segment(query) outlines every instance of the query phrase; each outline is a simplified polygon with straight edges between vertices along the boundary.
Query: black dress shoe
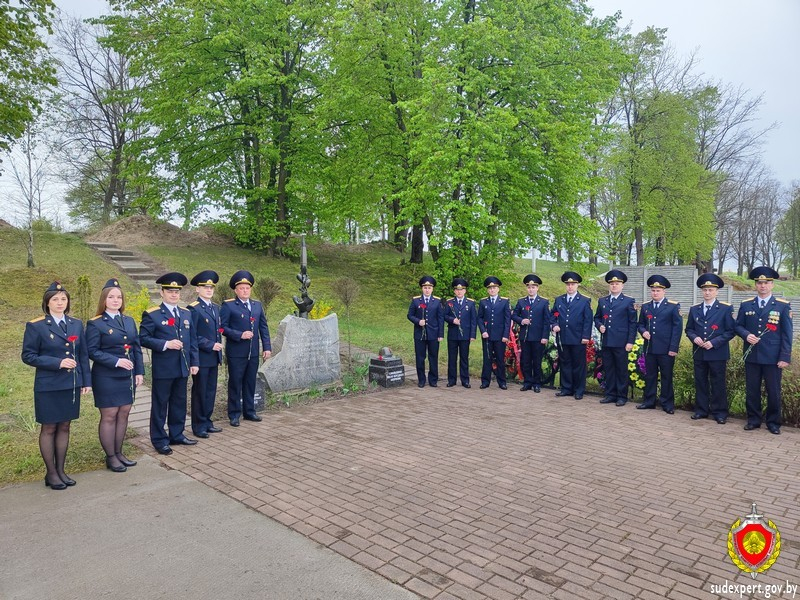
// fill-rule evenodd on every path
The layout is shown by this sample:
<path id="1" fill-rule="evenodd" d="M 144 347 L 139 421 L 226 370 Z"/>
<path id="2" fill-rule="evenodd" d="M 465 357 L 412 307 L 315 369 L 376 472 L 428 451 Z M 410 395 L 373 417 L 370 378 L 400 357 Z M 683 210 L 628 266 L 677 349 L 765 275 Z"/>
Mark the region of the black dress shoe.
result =
<path id="1" fill-rule="evenodd" d="M 744 427 L 743 429 L 746 431 L 750 431 L 752 430 L 759 429 L 760 427 L 760 425 L 756 425 L 749 423 L 747 423 Z"/>
<path id="2" fill-rule="evenodd" d="M 156 448 L 156 450 L 159 454 L 164 455 L 169 455 L 173 453 L 173 451 L 169 445 L 166 445 L 159 448 Z"/>
<path id="3" fill-rule="evenodd" d="M 429 386 L 432 387 L 438 387 L 438 384 L 436 383 L 429 383 Z"/>
<path id="4" fill-rule="evenodd" d="M 239 418 L 234 418 L 230 419 L 230 425 L 233 427 L 239 427 L 240 423 L 240 422 Z"/>
<path id="5" fill-rule="evenodd" d="M 195 445 L 198 443 L 197 440 L 188 438 L 186 437 L 182 437 L 182 438 L 175 440 L 171 441 L 172 444 L 183 445 L 192 446 L 190 445 Z"/>
<path id="6" fill-rule="evenodd" d="M 446 385 L 447 388 L 454 387 L 455 385 L 455 383 L 451 383 L 449 381 Z"/>
<path id="7" fill-rule="evenodd" d="M 121 464 L 116 466 L 111 464 L 110 459 L 111 457 L 106 456 L 106 465 L 107 469 L 118 473 L 127 471 L 127 467 Z"/>
<path id="8" fill-rule="evenodd" d="M 583 394 L 575 394 L 574 398 L 576 399 L 574 400 L 582 400 L 584 396 Z"/>
<path id="9" fill-rule="evenodd" d="M 572 396 L 572 393 L 569 393 L 560 391 L 555 394 L 556 397 L 559 397 Z"/>
<path id="10" fill-rule="evenodd" d="M 768 426 L 768 428 L 769 432 L 776 435 L 780 435 L 780 428 L 775 426 Z"/>
<path id="11" fill-rule="evenodd" d="M 76 481 L 72 479 L 68 476 L 65 474 L 63 475 L 59 475 L 59 477 L 62 481 L 63 483 L 69 487 L 74 486 L 76 485 Z"/>
<path id="12" fill-rule="evenodd" d="M 706 415 L 694 414 L 690 417 L 693 420 L 697 420 L 709 418 Z"/>
<path id="13" fill-rule="evenodd" d="M 469 383 L 463 383 L 462 385 L 463 387 L 468 389 L 471 388 L 471 384 Z"/>
<path id="14" fill-rule="evenodd" d="M 116 455 L 118 459 L 121 463 L 127 467 L 132 467 L 137 465 L 137 461 L 131 460 L 126 457 L 122 454 L 121 453 L 117 453 Z"/>
<path id="15" fill-rule="evenodd" d="M 194 433 L 195 437 L 205 439 L 209 438 L 209 434 L 204 432 L 199 432 L 201 433 L 196 432 Z"/>
<path id="16" fill-rule="evenodd" d="M 664 409 L 664 411 L 666 414 L 670 414 L 670 415 L 674 414 L 674 409 L 670 409 L 672 408 L 668 409 Z"/>
<path id="17" fill-rule="evenodd" d="M 507 390 L 507 384 L 503 383 L 499 384 L 498 384 L 500 389 L 503 390 Z"/>
<path id="18" fill-rule="evenodd" d="M 620 407 L 626 405 L 627 401 L 628 400 L 617 400 L 615 404 L 616 406 Z"/>
<path id="19" fill-rule="evenodd" d="M 653 405 L 649 405 L 642 403 L 641 403 L 636 406 L 637 409 L 645 410 L 643 409 L 655 409 L 655 406 Z"/>
<path id="20" fill-rule="evenodd" d="M 263 418 L 257 415 L 252 415 L 254 416 L 245 416 L 243 417 L 245 421 L 261 422 Z"/>
<path id="21" fill-rule="evenodd" d="M 605 397 L 598 402 L 601 404 L 608 404 L 615 403 L 615 399 L 609 397 Z"/>
<path id="22" fill-rule="evenodd" d="M 418 387 L 420 388 L 424 388 L 425 387 L 425 383 L 418 383 Z"/>
<path id="23" fill-rule="evenodd" d="M 717 418 L 715 419 L 717 423 L 722 425 L 726 424 L 727 420 L 726 418 Z"/>
<path id="24" fill-rule="evenodd" d="M 219 433 L 223 431 L 222 429 L 212 425 L 212 426 L 207 429 L 207 432 L 210 433 Z"/>
<path id="25" fill-rule="evenodd" d="M 539 385 L 534 385 L 533 387 L 533 391 L 536 393 L 540 393 L 541 391 L 541 386 Z"/>
<path id="26" fill-rule="evenodd" d="M 59 479 L 58 483 L 53 483 L 49 482 L 46 475 L 44 479 L 45 486 L 57 491 L 60 490 L 65 490 L 67 487 L 67 485 Z"/>
<path id="27" fill-rule="evenodd" d="M 481 383 L 480 388 L 481 389 L 485 389 L 489 387 L 489 384 L 487 383 Z"/>
<path id="28" fill-rule="evenodd" d="M 532 386 L 527 384 L 524 384 L 520 389 L 520 391 L 528 391 L 532 389 Z"/>

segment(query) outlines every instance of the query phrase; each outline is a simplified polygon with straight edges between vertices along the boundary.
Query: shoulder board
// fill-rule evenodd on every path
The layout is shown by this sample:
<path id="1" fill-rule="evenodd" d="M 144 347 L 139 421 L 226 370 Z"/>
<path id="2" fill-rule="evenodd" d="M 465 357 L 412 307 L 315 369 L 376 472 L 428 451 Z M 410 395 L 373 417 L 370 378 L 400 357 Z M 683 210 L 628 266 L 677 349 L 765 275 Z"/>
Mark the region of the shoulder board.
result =
<path id="1" fill-rule="evenodd" d="M 223 302 L 233 302 L 237 299 L 233 298 L 229 298 L 231 299 L 227 299 Z"/>
<path id="2" fill-rule="evenodd" d="M 775 297 L 775 300 L 782 303 L 789 304 L 790 304 L 790 301 L 780 297 Z"/>
<path id="3" fill-rule="evenodd" d="M 89 321 L 94 321 L 102 318 L 103 315 L 97 315 L 89 319 Z"/>
<path id="4" fill-rule="evenodd" d="M 549 301 L 549 299 L 545 297 L 541 296 L 538 297 L 542 299 L 542 300 L 550 302 Z"/>
<path id="5" fill-rule="evenodd" d="M 742 301 L 745 302 L 749 302 L 755 300 L 755 297 L 752 297 L 748 298 Z"/>
<path id="6" fill-rule="evenodd" d="M 731 306 L 731 303 L 726 302 L 722 301 L 719 301 L 720 304 L 726 306 Z M 700 306 L 703 304 L 701 303 L 696 306 Z"/>
<path id="7" fill-rule="evenodd" d="M 441 298 L 437 296 L 433 295 L 435 296 L 432 296 L 432 298 L 439 300 L 441 300 Z"/>
<path id="8" fill-rule="evenodd" d="M 38 317 L 29 321 L 29 323 L 35 323 L 41 321 L 45 319 L 45 316 L 42 316 Z"/>
<path id="9" fill-rule="evenodd" d="M 188 306 L 195 306 L 199 305 L 199 301 L 196 300 L 196 301 L 190 303 Z"/>
<path id="10" fill-rule="evenodd" d="M 506 300 L 510 300 L 509 299 L 508 297 L 500 297 L 500 299 Z"/>
<path id="11" fill-rule="evenodd" d="M 416 295 L 418 296 L 415 296 L 411 299 L 418 299 L 422 297 L 421 295 Z"/>
<path id="12" fill-rule="evenodd" d="M 471 298 L 470 298 L 466 298 L 466 300 L 472 301 L 474 304 L 475 300 Z"/>
<path id="13" fill-rule="evenodd" d="M 524 297 L 520 297 L 518 301 L 518 302 L 521 301 L 525 300 L 528 297 L 526 296 L 522 296 Z"/>
<path id="14" fill-rule="evenodd" d="M 668 300 L 666 301 L 670 304 L 678 305 L 679 303 L 679 302 L 672 300 Z"/>
<path id="15" fill-rule="evenodd" d="M 148 313 L 151 313 L 160 310 L 160 306 L 154 306 L 149 308 L 145 311 Z"/>

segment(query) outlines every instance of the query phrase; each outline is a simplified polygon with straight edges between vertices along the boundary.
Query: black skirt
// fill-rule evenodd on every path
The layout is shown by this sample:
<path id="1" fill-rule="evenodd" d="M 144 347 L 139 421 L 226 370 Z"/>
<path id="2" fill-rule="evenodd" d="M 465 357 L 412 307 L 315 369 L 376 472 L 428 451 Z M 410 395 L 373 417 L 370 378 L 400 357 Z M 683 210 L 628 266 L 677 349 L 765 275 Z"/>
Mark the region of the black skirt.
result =
<path id="1" fill-rule="evenodd" d="M 93 374 L 92 379 L 92 389 L 95 407 L 100 408 L 107 408 L 128 405 L 133 403 L 133 376 L 129 376 L 125 378 L 113 377 L 104 377 Z"/>
<path id="2" fill-rule="evenodd" d="M 34 393 L 35 417 L 36 421 L 41 424 L 51 424 L 74 420 L 79 417 L 81 397 L 81 391 L 79 387 L 72 390 L 69 389 L 43 392 L 39 391 Z"/>

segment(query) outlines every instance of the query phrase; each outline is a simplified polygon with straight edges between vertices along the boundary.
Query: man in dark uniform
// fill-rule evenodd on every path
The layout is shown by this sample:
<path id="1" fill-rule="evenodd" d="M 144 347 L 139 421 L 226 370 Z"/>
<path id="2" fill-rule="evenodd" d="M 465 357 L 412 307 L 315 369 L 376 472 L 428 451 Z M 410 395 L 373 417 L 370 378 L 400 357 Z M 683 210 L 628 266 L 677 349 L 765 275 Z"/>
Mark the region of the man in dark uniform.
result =
<path id="1" fill-rule="evenodd" d="M 524 277 L 523 282 L 527 288 L 528 294 L 518 300 L 511 317 L 513 321 L 520 325 L 518 341 L 521 349 L 520 361 L 524 379 L 521 391 L 527 391 L 532 389 L 538 394 L 541 390 L 541 385 L 543 377 L 542 368 L 542 359 L 545 347 L 548 341 L 550 332 L 550 319 L 549 300 L 538 295 L 539 286 L 543 283 L 541 278 L 535 274 L 529 274 Z"/>
<path id="2" fill-rule="evenodd" d="M 483 361 L 481 377 L 481 390 L 490 386 L 492 371 L 494 371 L 499 387 L 503 390 L 507 389 L 505 358 L 506 345 L 510 334 L 511 320 L 511 310 L 508 298 L 498 296 L 501 282 L 497 277 L 491 276 L 485 279 L 484 284 L 489 296 L 480 300 L 478 311 L 478 328 L 480 329 L 483 342 Z"/>
<path id="3" fill-rule="evenodd" d="M 673 378 L 675 358 L 678 352 L 683 323 L 679 303 L 665 298 L 665 291 L 671 287 L 669 280 L 662 275 L 654 275 L 647 279 L 652 301 L 642 304 L 638 325 L 638 329 L 645 341 L 645 385 L 643 402 L 638 405 L 636 409 L 654 409 L 659 398 L 662 409 L 668 414 L 674 414 L 674 391 Z M 661 382 L 661 392 L 657 394 L 659 374 Z"/>
<path id="4" fill-rule="evenodd" d="M 617 406 L 623 406 L 627 403 L 629 386 L 628 353 L 632 350 L 637 334 L 637 317 L 634 299 L 621 293 L 628 276 L 622 270 L 610 270 L 604 277 L 609 286 L 609 295 L 599 299 L 593 322 L 601 335 L 601 352 L 605 382 L 605 396 L 599 403 L 606 404 L 613 403 Z"/>
<path id="5" fill-rule="evenodd" d="M 240 426 L 240 418 L 257 422 L 263 420 L 255 411 L 255 388 L 259 362 L 259 339 L 261 344 L 261 354 L 265 360 L 271 355 L 271 344 L 267 321 L 261 302 L 250 299 L 251 289 L 254 283 L 254 276 L 246 270 L 239 270 L 230 278 L 229 287 L 234 290 L 236 297 L 225 301 L 220 310 L 221 327 L 226 340 L 226 351 L 228 366 L 228 416 L 232 427 Z"/>
<path id="6" fill-rule="evenodd" d="M 201 438 L 208 438 L 210 433 L 219 433 L 221 429 L 213 425 L 212 417 L 214 408 L 218 377 L 218 369 L 222 359 L 222 351 L 220 315 L 220 307 L 212 302 L 216 285 L 219 280 L 218 274 L 211 269 L 198 273 L 191 281 L 191 285 L 196 287 L 199 298 L 188 306 L 192 316 L 192 323 L 198 341 L 199 355 L 199 372 L 192 376 L 191 409 L 191 421 L 194 435 Z"/>
<path id="7" fill-rule="evenodd" d="M 582 277 L 577 272 L 567 271 L 560 277 L 566 288 L 566 294 L 556 297 L 551 314 L 552 331 L 556 334 L 556 343 L 559 355 L 561 379 L 560 380 L 561 390 L 555 394 L 560 397 L 574 395 L 576 400 L 582 399 L 585 393 L 587 369 L 586 364 L 586 346 L 591 338 L 592 319 L 591 300 L 578 292 L 578 286 L 582 281 Z"/>
<path id="8" fill-rule="evenodd" d="M 452 282 L 454 297 L 448 300 L 444 309 L 444 318 L 448 324 L 447 342 L 448 346 L 448 380 L 447 387 L 453 387 L 456 383 L 458 362 L 460 379 L 463 387 L 470 388 L 469 365 L 469 353 L 470 343 L 475 340 L 477 327 L 477 310 L 473 299 L 465 298 L 468 282 L 462 278 L 454 278 Z"/>
<path id="9" fill-rule="evenodd" d="M 782 369 L 787 368 L 791 361 L 793 327 L 790 303 L 786 300 L 772 296 L 773 280 L 779 278 L 779 274 L 772 268 L 761 266 L 752 270 L 748 276 L 756 282 L 757 297 L 741 302 L 736 321 L 736 332 L 744 341 L 747 424 L 743 427 L 747 431 L 760 428 L 762 420 L 761 383 L 765 382 L 767 397 L 766 411 L 763 416 L 769 431 L 774 434 L 780 434 L 781 416 L 781 385 Z"/>
<path id="10" fill-rule="evenodd" d="M 426 275 L 419 279 L 422 294 L 412 298 L 407 315 L 408 320 L 414 324 L 414 341 L 418 387 L 423 388 L 426 382 L 425 369 L 425 360 L 427 355 L 429 371 L 427 381 L 431 387 L 438 387 L 438 359 L 439 345 L 444 335 L 444 311 L 440 298 L 432 295 L 436 282 L 435 277 Z"/>
<path id="11" fill-rule="evenodd" d="M 725 286 L 720 277 L 712 273 L 700 275 L 696 283 L 703 293 L 703 301 L 689 310 L 685 332 L 687 337 L 693 344 L 693 356 L 695 387 L 695 410 L 690 419 L 696 420 L 706 418 L 710 415 L 720 424 L 726 424 L 729 409 L 726 382 L 727 361 L 730 357 L 729 341 L 735 336 L 735 324 L 732 305 L 717 300 L 718 290 Z"/>
<path id="12" fill-rule="evenodd" d="M 150 438 L 155 449 L 161 454 L 167 455 L 173 453 L 170 444 L 195 445 L 197 440 L 188 438 L 184 435 L 187 401 L 187 383 L 189 375 L 197 374 L 199 366 L 197 339 L 191 323 L 191 315 L 187 308 L 179 308 L 180 291 L 188 279 L 182 274 L 173 272 L 161 276 L 155 282 L 161 286 L 162 304 L 144 311 L 140 327 L 140 341 L 142 346 L 151 349 L 152 377 L 150 427 Z M 169 431 L 165 431 L 165 421 Z"/>

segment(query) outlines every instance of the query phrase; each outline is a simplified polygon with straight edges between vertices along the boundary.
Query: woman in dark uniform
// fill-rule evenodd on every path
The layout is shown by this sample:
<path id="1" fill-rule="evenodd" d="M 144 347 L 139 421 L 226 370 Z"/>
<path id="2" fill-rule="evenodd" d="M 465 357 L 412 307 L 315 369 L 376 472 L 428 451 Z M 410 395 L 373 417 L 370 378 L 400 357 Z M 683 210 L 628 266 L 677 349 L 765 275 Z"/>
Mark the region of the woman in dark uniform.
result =
<path id="1" fill-rule="evenodd" d="M 111 279 L 105 285 L 100 296 L 96 316 L 87 322 L 86 335 L 89 356 L 93 362 L 91 375 L 95 405 L 100 411 L 99 434 L 100 442 L 106 454 L 106 467 L 115 472 L 123 472 L 137 463 L 124 456 L 122 448 L 128 425 L 129 414 L 133 404 L 135 389 L 143 383 L 144 368 L 140 343 L 136 325 L 132 317 L 124 315 L 124 296 L 117 279 Z"/>
<path id="2" fill-rule="evenodd" d="M 42 308 L 45 315 L 27 323 L 23 339 L 22 358 L 24 363 L 36 368 L 34 388 L 35 419 L 41 426 L 39 441 L 40 451 L 46 467 L 45 485 L 54 490 L 62 490 L 76 482 L 65 474 L 65 461 L 68 447 L 71 421 L 78 418 L 80 409 L 80 395 L 91 390 L 87 346 L 81 321 L 68 316 L 70 305 L 70 296 L 59 282 L 53 282 L 43 295 Z"/>

